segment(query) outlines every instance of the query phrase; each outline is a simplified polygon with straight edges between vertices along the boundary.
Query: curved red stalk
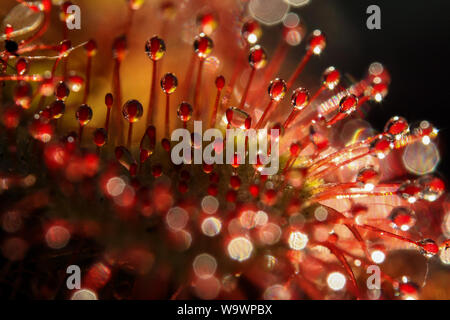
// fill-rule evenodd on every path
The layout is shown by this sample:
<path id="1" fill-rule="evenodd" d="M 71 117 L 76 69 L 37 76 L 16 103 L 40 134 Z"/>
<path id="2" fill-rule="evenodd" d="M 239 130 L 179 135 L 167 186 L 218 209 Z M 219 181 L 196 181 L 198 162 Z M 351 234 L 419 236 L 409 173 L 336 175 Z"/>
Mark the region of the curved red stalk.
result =
<path id="1" fill-rule="evenodd" d="M 266 107 L 261 117 L 257 123 L 255 127 L 256 130 L 260 129 L 265 124 L 265 120 L 267 116 L 270 112 L 274 104 L 274 102 L 275 101 L 271 100 L 270 101 Z"/>
<path id="2" fill-rule="evenodd" d="M 166 104 L 165 121 L 165 132 L 166 138 L 170 138 L 170 117 L 170 95 L 168 94 L 166 94 Z"/>
<path id="3" fill-rule="evenodd" d="M 211 116 L 210 123 L 210 127 L 213 128 L 215 127 L 217 115 L 218 107 L 220 101 L 221 91 L 222 91 L 221 89 L 217 89 L 217 92 L 214 104 L 213 110 Z"/>
<path id="4" fill-rule="evenodd" d="M 307 64 L 311 57 L 313 53 L 311 50 L 309 51 L 307 51 L 305 55 L 302 59 L 298 65 L 296 69 L 290 78 L 287 83 L 287 91 L 289 91 L 292 86 L 297 78 L 298 78 Z"/>
<path id="5" fill-rule="evenodd" d="M 44 11 L 44 21 L 42 25 L 39 29 L 34 35 L 27 39 L 23 41 L 19 44 L 19 49 L 32 42 L 38 39 L 45 33 L 49 26 L 50 22 L 51 6 L 48 11 Z M 27 2 L 25 1 L 19 1 L 19 2 L 24 4 Z M 30 10 L 34 10 L 32 9 L 30 8 Z"/>
<path id="6" fill-rule="evenodd" d="M 333 164 L 331 165 L 327 168 L 317 173 L 311 175 L 311 177 L 315 178 L 319 178 L 325 176 L 323 175 L 328 174 L 332 171 L 344 166 L 348 165 L 348 164 L 364 157 L 365 157 L 370 154 L 370 150 L 367 151 L 367 152 L 360 154 L 356 156 L 338 164 Z"/>
<path id="7" fill-rule="evenodd" d="M 411 243 L 415 245 L 420 247 L 420 244 L 417 242 L 406 237 L 402 236 L 396 234 L 370 225 L 364 224 L 360 225 L 356 224 L 355 226 L 361 228 L 377 233 L 381 235 L 385 235 L 389 237 L 393 238 L 406 242 Z"/>
<path id="8" fill-rule="evenodd" d="M 79 143 L 81 146 L 82 140 L 83 130 L 84 126 L 80 124 L 79 127 Z"/>
<path id="9" fill-rule="evenodd" d="M 92 56 L 90 55 L 88 55 L 87 59 L 86 70 L 85 72 L 86 76 L 86 80 L 84 93 L 83 100 L 83 104 L 86 104 L 87 102 L 90 91 L 91 74 L 92 62 Z"/>
<path id="10" fill-rule="evenodd" d="M 151 124 L 152 120 L 155 95 L 156 86 L 157 72 L 157 60 L 153 61 L 152 75 L 151 82 L 150 91 L 149 102 L 147 112 L 147 127 Z"/>
<path id="11" fill-rule="evenodd" d="M 301 110 L 293 109 L 283 125 L 284 129 L 287 129 L 295 120 L 300 113 L 311 105 L 312 102 L 324 91 L 326 87 L 325 86 L 321 86 L 316 92 L 313 96 L 309 101 L 307 105 Z"/>
<path id="12" fill-rule="evenodd" d="M 113 109 L 114 107 L 112 118 L 113 116 L 114 130 L 116 133 L 113 138 L 114 145 L 121 143 L 123 135 L 122 136 L 123 128 L 123 122 L 121 116 L 121 111 L 122 101 L 121 90 L 120 69 L 121 63 L 119 59 L 115 59 L 114 69 L 113 74 L 113 86 L 114 104 Z"/>
<path id="13" fill-rule="evenodd" d="M 341 263 L 350 279 L 356 294 L 357 298 L 361 297 L 360 296 L 360 292 L 352 269 L 346 259 L 341 249 L 335 246 L 335 245 L 328 242 L 321 242 L 320 244 L 328 248 L 336 257 Z"/>
<path id="14" fill-rule="evenodd" d="M 133 124 L 131 121 L 129 124 L 128 134 L 127 143 L 127 149 L 130 150 L 132 141 L 132 136 Z"/>
<path id="15" fill-rule="evenodd" d="M 251 68 L 251 72 L 246 86 L 244 91 L 240 102 L 239 107 L 241 109 L 244 107 L 249 90 L 256 71 L 256 69 L 255 68 Z"/>
<path id="16" fill-rule="evenodd" d="M 195 63 L 197 58 L 197 56 L 195 52 L 193 52 L 188 66 L 184 80 L 184 92 L 183 97 L 184 95 L 184 100 L 187 101 L 189 100 L 189 94 L 191 86 L 192 77 L 194 72 Z"/>
<path id="17" fill-rule="evenodd" d="M 195 107 L 197 118 L 202 108 L 199 104 L 200 92 L 202 77 L 202 72 L 205 59 L 200 59 L 199 64 L 196 82 L 194 94 L 194 109 Z"/>

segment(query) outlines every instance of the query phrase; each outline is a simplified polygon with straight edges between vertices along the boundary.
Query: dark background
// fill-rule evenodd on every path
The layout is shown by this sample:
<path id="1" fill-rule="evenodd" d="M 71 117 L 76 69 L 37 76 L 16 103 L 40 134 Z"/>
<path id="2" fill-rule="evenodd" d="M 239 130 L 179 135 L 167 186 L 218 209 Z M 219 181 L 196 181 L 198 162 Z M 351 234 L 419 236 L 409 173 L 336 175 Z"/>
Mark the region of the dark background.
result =
<path id="1" fill-rule="evenodd" d="M 309 32 L 317 28 L 325 32 L 329 40 L 323 56 L 312 62 L 309 71 L 320 73 L 327 65 L 334 65 L 343 72 L 347 72 L 357 78 L 363 77 L 370 63 L 376 61 L 383 63 L 390 72 L 392 79 L 389 93 L 382 105 L 374 105 L 368 115 L 368 120 L 380 131 L 388 119 L 395 114 L 405 117 L 410 123 L 421 120 L 428 120 L 440 130 L 439 143 L 442 158 L 438 170 L 448 177 L 450 176 L 450 166 L 446 166 L 450 158 L 450 134 L 447 111 L 449 107 L 450 61 L 450 1 L 444 0 L 370 0 L 312 0 L 309 5 L 293 10 L 298 13 L 305 23 Z M 367 30 L 366 21 L 369 16 L 366 12 L 368 5 L 377 4 L 381 9 L 381 30 Z M 290 54 L 290 59 L 299 60 L 304 50 L 302 44 Z"/>

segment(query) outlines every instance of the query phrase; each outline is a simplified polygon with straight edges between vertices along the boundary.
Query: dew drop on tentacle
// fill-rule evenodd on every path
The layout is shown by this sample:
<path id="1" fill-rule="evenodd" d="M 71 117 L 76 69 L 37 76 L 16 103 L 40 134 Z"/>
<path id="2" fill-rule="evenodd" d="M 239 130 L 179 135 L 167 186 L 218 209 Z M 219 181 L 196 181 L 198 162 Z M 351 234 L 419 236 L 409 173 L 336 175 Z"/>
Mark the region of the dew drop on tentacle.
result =
<path id="1" fill-rule="evenodd" d="M 53 102 L 52 102 L 49 107 L 52 119 L 57 119 L 61 118 L 64 114 L 65 110 L 65 103 L 61 100 L 57 100 Z"/>
<path id="2" fill-rule="evenodd" d="M 395 117 L 390 118 L 386 124 L 383 131 L 393 136 L 397 139 L 398 139 L 404 136 L 409 133 L 409 125 L 406 119 L 402 117 L 397 116 L 393 116 Z"/>
<path id="3" fill-rule="evenodd" d="M 69 95 L 70 93 L 70 91 L 68 87 L 65 82 L 61 81 L 56 85 L 55 90 L 55 96 L 58 100 L 65 101 Z"/>
<path id="4" fill-rule="evenodd" d="M 286 93 L 287 89 L 286 82 L 279 78 L 275 78 L 277 79 L 272 80 L 268 88 L 268 92 L 271 99 L 278 102 L 282 100 Z"/>
<path id="5" fill-rule="evenodd" d="M 420 191 L 421 198 L 427 201 L 432 202 L 437 200 L 445 191 L 445 185 L 443 180 L 433 175 L 430 174 L 420 177 L 417 181 L 421 188 L 421 193 Z"/>
<path id="6" fill-rule="evenodd" d="M 66 40 L 61 41 L 58 46 L 58 51 L 60 56 L 65 57 L 67 57 L 68 53 L 68 51 L 72 48 L 72 44 L 71 41 L 66 39 Z"/>
<path id="7" fill-rule="evenodd" d="M 394 146 L 393 143 L 393 139 L 391 136 L 387 135 L 380 135 L 372 141 L 370 145 L 370 153 L 374 156 L 380 158 L 378 159 L 383 159 L 390 153 Z"/>
<path id="8" fill-rule="evenodd" d="M 327 68 L 322 75 L 322 85 L 324 85 L 327 89 L 331 90 L 335 89 L 338 85 L 340 81 L 341 76 L 339 71 L 334 68 L 336 67 L 330 66 L 332 67 Z"/>
<path id="9" fill-rule="evenodd" d="M 111 108 L 112 107 L 114 102 L 113 95 L 111 93 L 107 93 L 105 96 L 105 106 L 106 104 L 107 108 Z"/>
<path id="10" fill-rule="evenodd" d="M 249 63 L 252 68 L 256 69 L 260 69 L 264 67 L 266 65 L 267 61 L 267 55 L 265 51 L 261 46 L 257 45 L 254 45 L 250 50 L 248 58 Z"/>
<path id="11" fill-rule="evenodd" d="M 216 78 L 215 83 L 216 87 L 219 91 L 223 89 L 225 85 L 225 80 L 224 76 L 221 75 Z"/>
<path id="12" fill-rule="evenodd" d="M 208 36 L 203 33 L 201 33 L 201 34 L 195 37 L 193 45 L 194 49 L 194 51 L 200 59 L 204 59 L 208 57 L 212 51 L 214 44 L 213 46 L 213 41 Z"/>
<path id="13" fill-rule="evenodd" d="M 121 35 L 121 36 L 115 38 L 112 48 L 113 56 L 115 59 L 119 61 L 123 61 L 124 58 L 128 51 L 128 48 L 127 39 L 125 35 Z"/>
<path id="14" fill-rule="evenodd" d="M 380 179 L 380 175 L 378 171 L 376 170 L 374 166 L 367 166 L 369 167 L 362 168 L 357 174 L 356 181 L 367 191 L 372 191 L 373 189 L 378 183 Z"/>
<path id="15" fill-rule="evenodd" d="M 124 105 L 122 109 L 122 113 L 124 117 L 128 122 L 132 123 L 136 122 L 142 117 L 143 113 L 143 109 L 142 105 L 139 101 L 135 100 L 128 100 Z"/>
<path id="16" fill-rule="evenodd" d="M 160 83 L 162 88 L 163 92 L 167 94 L 171 94 L 176 91 L 176 89 L 178 85 L 178 81 L 176 77 L 173 73 L 166 73 L 162 78 Z"/>
<path id="17" fill-rule="evenodd" d="M 393 208 L 388 217 L 388 218 L 391 222 L 391 226 L 394 228 L 397 228 L 403 231 L 407 231 L 413 227 L 415 225 L 416 221 L 416 217 L 414 212 L 411 208 L 402 206 Z"/>
<path id="18" fill-rule="evenodd" d="M 218 22 L 216 17 L 213 13 L 209 12 L 205 12 L 207 13 L 199 14 L 197 17 L 196 21 L 199 28 L 201 32 L 206 34 L 207 35 L 211 35 L 216 29 L 218 25 Z"/>
<path id="19" fill-rule="evenodd" d="M 292 95 L 291 102 L 292 105 L 295 109 L 300 111 L 304 109 L 309 103 L 310 99 L 310 95 L 308 90 L 304 88 L 298 88 L 296 89 L 295 89 Z"/>
<path id="20" fill-rule="evenodd" d="M 434 257 L 439 251 L 439 248 L 435 241 L 431 239 L 423 239 L 418 242 L 418 244 L 420 247 L 420 251 L 425 257 L 430 258 Z"/>
<path id="21" fill-rule="evenodd" d="M 260 38 L 262 35 L 262 30 L 260 24 L 256 21 L 252 19 L 250 19 L 244 23 L 241 30 L 241 34 L 244 40 L 248 42 L 251 45 L 257 43 Z"/>
<path id="22" fill-rule="evenodd" d="M 183 122 L 187 122 L 191 119 L 193 111 L 193 110 L 192 106 L 188 103 L 186 102 L 182 102 L 179 106 L 177 113 L 178 118 Z"/>
<path id="23" fill-rule="evenodd" d="M 154 126 L 150 126 L 146 129 L 145 133 L 142 138 L 140 144 L 140 162 L 142 163 L 146 161 L 154 152 L 156 144 L 156 129 Z"/>
<path id="24" fill-rule="evenodd" d="M 405 181 L 404 183 L 400 185 L 397 191 L 397 193 L 400 197 L 404 199 L 410 203 L 414 203 L 418 200 L 420 199 L 420 193 L 422 189 L 420 185 L 418 183 L 411 181 Z"/>
<path id="25" fill-rule="evenodd" d="M 74 73 L 70 73 L 67 80 L 67 83 L 71 91 L 75 92 L 79 92 L 83 86 L 85 81 L 84 82 L 84 78 Z"/>
<path id="26" fill-rule="evenodd" d="M 380 102 L 387 96 L 388 92 L 388 85 L 384 83 L 377 83 L 379 84 L 374 84 L 374 85 L 368 88 L 368 92 L 367 95 L 369 95 L 373 101 L 378 102 Z"/>
<path id="27" fill-rule="evenodd" d="M 351 94 L 342 98 L 339 104 L 339 112 L 347 115 L 355 111 L 358 105 L 358 99 L 355 95 Z"/>
<path id="28" fill-rule="evenodd" d="M 22 57 L 17 60 L 15 65 L 16 71 L 18 75 L 23 75 L 27 73 L 28 73 L 29 67 L 29 62 L 24 58 Z"/>
<path id="29" fill-rule="evenodd" d="M 315 29 L 312 33 L 308 40 L 307 49 L 307 51 L 317 55 L 320 55 L 326 47 L 327 41 L 326 37 L 322 31 Z"/>
<path id="30" fill-rule="evenodd" d="M 145 43 L 145 51 L 149 58 L 153 61 L 157 61 L 163 58 L 165 54 L 166 50 L 165 41 L 157 36 L 155 36 L 151 38 Z"/>
<path id="31" fill-rule="evenodd" d="M 96 55 L 97 51 L 97 44 L 95 40 L 91 39 L 84 45 L 84 48 L 86 52 L 88 57 L 92 57 Z"/>
<path id="32" fill-rule="evenodd" d="M 76 114 L 76 118 L 81 126 L 84 126 L 88 124 L 92 118 L 93 114 L 92 110 L 88 105 L 84 104 L 77 109 Z"/>
<path id="33" fill-rule="evenodd" d="M 105 129 L 103 128 L 98 128 L 94 131 L 93 136 L 93 140 L 95 144 L 97 147 L 101 147 L 105 145 L 107 141 L 107 133 Z"/>

